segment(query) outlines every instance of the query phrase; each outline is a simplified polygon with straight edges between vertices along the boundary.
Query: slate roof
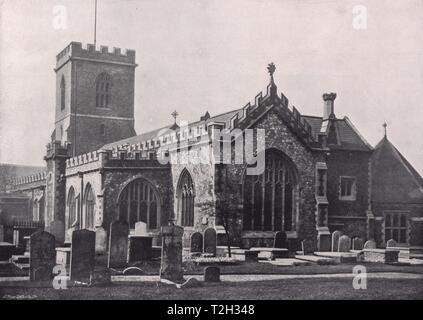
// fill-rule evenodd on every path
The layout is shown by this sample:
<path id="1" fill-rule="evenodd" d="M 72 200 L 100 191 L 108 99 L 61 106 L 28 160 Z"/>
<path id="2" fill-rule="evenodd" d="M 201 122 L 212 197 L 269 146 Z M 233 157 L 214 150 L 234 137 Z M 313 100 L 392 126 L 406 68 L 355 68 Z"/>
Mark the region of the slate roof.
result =
<path id="1" fill-rule="evenodd" d="M 347 117 L 342 118 L 344 119 L 334 119 L 334 124 L 340 141 L 338 145 L 330 145 L 329 147 L 332 149 L 348 150 L 359 151 L 368 151 L 372 150 L 371 145 L 362 137 L 358 131 Z M 322 126 L 323 118 L 321 117 L 302 115 L 302 116 L 311 126 L 313 135 L 317 141 L 318 135 Z"/>
<path id="2" fill-rule="evenodd" d="M 378 144 L 375 148 L 371 158 L 372 164 L 372 197 L 374 201 L 378 202 L 401 203 L 405 202 L 412 203 L 423 203 L 423 179 L 415 169 L 385 136 Z"/>

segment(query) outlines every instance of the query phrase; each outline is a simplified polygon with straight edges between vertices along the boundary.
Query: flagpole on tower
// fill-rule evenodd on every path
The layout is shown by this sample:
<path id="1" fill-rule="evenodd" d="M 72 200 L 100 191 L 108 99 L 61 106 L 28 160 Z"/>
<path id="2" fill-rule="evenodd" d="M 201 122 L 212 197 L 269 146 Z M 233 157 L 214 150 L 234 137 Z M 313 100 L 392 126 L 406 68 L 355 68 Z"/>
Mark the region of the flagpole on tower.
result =
<path id="1" fill-rule="evenodd" d="M 96 47 L 96 34 L 97 18 L 97 0 L 95 0 L 95 13 L 94 28 L 94 47 Z"/>

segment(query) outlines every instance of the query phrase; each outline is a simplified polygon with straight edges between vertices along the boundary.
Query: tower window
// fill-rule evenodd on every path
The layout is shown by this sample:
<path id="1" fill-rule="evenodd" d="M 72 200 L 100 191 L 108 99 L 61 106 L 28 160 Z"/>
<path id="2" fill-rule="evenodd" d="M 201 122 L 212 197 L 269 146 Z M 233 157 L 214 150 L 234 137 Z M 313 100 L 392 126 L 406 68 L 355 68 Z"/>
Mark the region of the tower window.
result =
<path id="1" fill-rule="evenodd" d="M 105 108 L 109 107 L 110 101 L 110 93 L 111 85 L 110 76 L 106 73 L 102 73 L 97 77 L 96 84 L 96 107 L 99 108 Z"/>
<path id="2" fill-rule="evenodd" d="M 60 99 L 61 109 L 62 111 L 65 107 L 65 82 L 64 77 L 63 75 L 61 80 L 60 87 Z"/>

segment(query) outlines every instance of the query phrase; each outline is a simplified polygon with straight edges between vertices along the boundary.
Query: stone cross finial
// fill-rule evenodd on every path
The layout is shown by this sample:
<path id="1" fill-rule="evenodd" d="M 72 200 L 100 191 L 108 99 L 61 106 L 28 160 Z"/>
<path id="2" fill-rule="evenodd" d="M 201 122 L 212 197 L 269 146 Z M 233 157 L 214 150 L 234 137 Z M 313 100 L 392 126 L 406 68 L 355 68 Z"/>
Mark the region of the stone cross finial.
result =
<path id="1" fill-rule="evenodd" d="M 176 119 L 179 114 L 178 113 L 175 109 L 171 114 L 174 119 L 174 123 L 176 124 Z"/>

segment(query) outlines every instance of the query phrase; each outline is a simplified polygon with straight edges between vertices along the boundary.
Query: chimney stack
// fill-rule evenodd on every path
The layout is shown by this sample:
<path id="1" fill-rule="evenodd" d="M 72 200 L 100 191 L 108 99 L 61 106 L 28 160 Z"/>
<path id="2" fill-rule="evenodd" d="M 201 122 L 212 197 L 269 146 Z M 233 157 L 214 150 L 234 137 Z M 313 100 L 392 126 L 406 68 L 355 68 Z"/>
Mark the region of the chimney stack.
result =
<path id="1" fill-rule="evenodd" d="M 322 97 L 323 97 L 324 102 L 323 119 L 323 120 L 327 120 L 332 117 L 335 118 L 334 109 L 334 101 L 336 98 L 336 93 L 324 93 Z"/>

